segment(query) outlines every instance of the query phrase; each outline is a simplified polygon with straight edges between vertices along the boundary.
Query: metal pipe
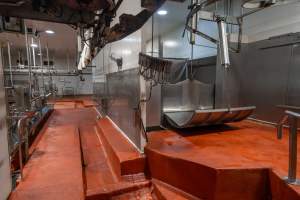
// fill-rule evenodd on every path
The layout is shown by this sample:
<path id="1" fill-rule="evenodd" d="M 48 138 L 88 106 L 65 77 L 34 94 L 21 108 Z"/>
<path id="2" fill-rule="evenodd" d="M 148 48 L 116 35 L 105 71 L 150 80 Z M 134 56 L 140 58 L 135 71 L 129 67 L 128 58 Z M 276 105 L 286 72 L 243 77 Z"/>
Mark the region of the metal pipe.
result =
<path id="1" fill-rule="evenodd" d="M 224 21 L 220 20 L 221 21 L 218 21 L 219 39 L 220 42 L 219 43 L 220 52 L 221 64 L 226 67 L 224 68 L 229 68 L 230 64 L 229 53 L 228 40 L 226 30 L 226 23 Z"/>
<path id="2" fill-rule="evenodd" d="M 192 16 L 191 25 L 191 26 L 193 30 L 197 30 L 197 22 L 198 16 L 196 12 L 195 15 Z M 193 45 L 195 44 L 196 37 L 194 32 L 191 31 L 190 34 L 190 44 Z M 197 2 L 197 0 L 191 0 L 191 6 L 193 7 Z"/>
<path id="3" fill-rule="evenodd" d="M 14 87 L 13 80 L 12 68 L 11 53 L 10 43 L 8 41 L 7 43 L 8 57 L 9 63 L 10 77 L 11 85 L 12 89 Z"/>
<path id="4" fill-rule="evenodd" d="M 34 42 L 33 36 L 31 39 L 32 56 L 34 58 L 32 59 L 33 63 L 33 67 L 35 70 L 36 66 L 36 59 L 35 50 L 35 46 L 32 44 L 36 44 Z M 33 87 L 36 94 L 37 88 L 36 81 L 36 79 L 37 81 L 36 76 L 34 76 L 33 85 Z"/>
<path id="5" fill-rule="evenodd" d="M 23 161 L 22 146 L 22 134 L 20 133 L 21 127 L 21 119 L 20 121 L 19 119 L 17 128 L 18 132 L 19 142 L 18 146 L 19 160 L 20 170 L 21 180 L 23 180 Z"/>
<path id="6" fill-rule="evenodd" d="M 70 68 L 69 55 L 69 50 L 67 50 L 67 64 L 68 72 L 70 72 Z"/>
<path id="7" fill-rule="evenodd" d="M 26 116 L 22 117 L 22 118 L 18 120 L 17 129 L 19 140 L 18 148 L 19 154 L 19 160 L 20 168 L 21 180 L 23 180 L 23 159 L 22 146 L 24 130 L 24 121 L 28 121 L 26 120 L 30 117 L 29 116 Z M 28 148 L 26 149 L 25 147 L 26 155 L 28 152 Z M 27 144 L 26 146 L 28 147 Z"/>
<path id="8" fill-rule="evenodd" d="M 28 74 L 29 78 L 29 100 L 31 100 L 32 92 L 31 82 L 32 80 L 31 74 L 30 53 L 29 49 L 28 36 L 27 27 L 25 23 L 24 27 L 25 25 L 24 30 L 25 28 L 25 38 L 26 52 L 27 60 L 27 64 L 29 68 Z"/>
<path id="9" fill-rule="evenodd" d="M 47 43 L 46 47 L 47 61 L 49 75 L 50 89 L 52 93 L 53 91 L 53 83 L 51 71 L 50 64 L 49 52 L 48 43 Z"/>
<path id="10" fill-rule="evenodd" d="M 297 137 L 298 121 L 299 117 L 300 119 L 300 114 L 290 111 L 285 111 L 285 115 L 283 119 L 279 125 L 277 126 L 278 130 L 277 131 L 278 135 L 278 139 L 282 139 L 282 127 L 281 123 L 287 120 L 287 116 L 288 117 L 289 127 L 289 160 L 288 177 L 284 178 L 287 183 L 294 185 L 300 185 L 300 181 L 297 178 Z"/>
<path id="11" fill-rule="evenodd" d="M 45 88 L 44 73 L 43 59 L 42 50 L 40 36 L 38 41 L 39 43 L 40 58 L 40 62 L 42 73 L 41 75 L 42 79 L 43 94 L 47 93 L 45 92 Z"/>
<path id="12" fill-rule="evenodd" d="M 287 120 L 288 120 L 288 116 L 286 114 L 282 119 L 277 125 L 277 137 L 278 139 L 282 139 L 282 138 L 283 132 L 282 134 L 283 130 L 283 127 Z"/>
<path id="13" fill-rule="evenodd" d="M 295 117 L 289 117 L 290 130 L 289 141 L 289 163 L 288 178 L 288 182 L 294 183 L 298 180 L 296 180 L 297 160 L 297 123 L 298 119 Z"/>
<path id="14" fill-rule="evenodd" d="M 36 63 L 35 52 L 35 47 L 34 46 L 31 46 L 32 50 L 33 62 L 33 67 L 36 67 Z M 31 44 L 33 45 L 34 44 L 34 40 L 32 37 L 31 39 Z"/>

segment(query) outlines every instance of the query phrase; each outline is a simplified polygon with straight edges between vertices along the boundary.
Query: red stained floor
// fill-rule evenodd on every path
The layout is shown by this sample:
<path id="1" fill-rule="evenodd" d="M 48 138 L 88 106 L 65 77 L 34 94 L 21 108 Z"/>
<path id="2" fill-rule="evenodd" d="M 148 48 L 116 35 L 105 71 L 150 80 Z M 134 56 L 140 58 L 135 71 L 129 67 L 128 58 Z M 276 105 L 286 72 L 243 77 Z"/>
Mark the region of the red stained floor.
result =
<path id="1" fill-rule="evenodd" d="M 56 123 L 57 117 L 62 119 L 67 118 L 73 113 L 66 110 L 55 110 L 49 120 L 45 127 L 40 134 L 39 141 L 34 150 L 29 160 L 24 169 L 24 180 L 20 182 L 16 190 L 12 194 L 10 199 L 31 200 L 50 199 L 48 200 L 61 199 L 84 199 L 84 194 L 82 173 L 81 156 L 79 135 L 78 126 L 75 124 L 68 122 L 71 120 L 61 120 L 59 124 Z"/>
<path id="2" fill-rule="evenodd" d="M 163 181 L 201 198 L 208 199 L 264 199 L 268 198 L 277 199 L 299 199 L 300 187 L 287 185 L 280 178 L 287 175 L 288 165 L 288 135 L 286 130 L 284 134 L 283 140 L 277 140 L 276 135 L 276 129 L 272 127 L 248 121 L 232 124 L 228 126 L 220 126 L 212 128 L 203 128 L 191 129 L 183 131 L 163 131 L 153 132 L 149 134 L 149 142 L 146 149 L 147 158 L 149 163 L 154 163 L 149 165 L 152 177 Z M 300 169 L 298 168 L 298 174 L 300 179 Z"/>
<path id="3" fill-rule="evenodd" d="M 288 163 L 288 135 L 286 130 L 282 141 L 276 139 L 276 128 L 247 121 L 228 125 L 206 128 L 189 129 L 182 131 L 165 130 L 148 133 L 149 141 L 145 150 L 145 156 L 140 154 L 121 134 L 106 117 L 96 121 L 97 113 L 93 107 L 94 103 L 89 98 L 61 100 L 55 104 L 55 110 L 30 149 L 31 157 L 24 169 L 24 179 L 12 194 L 10 199 L 30 200 L 65 199 L 89 199 L 93 200 L 108 199 L 128 200 L 145 199 L 179 199 L 234 200 L 295 200 L 300 199 L 300 187 L 288 185 L 280 178 L 287 175 Z M 144 171 L 149 179 L 145 179 Z"/>
<path id="4" fill-rule="evenodd" d="M 55 109 L 45 126 L 30 149 L 31 156 L 24 169 L 24 179 L 12 193 L 10 199 L 30 200 L 65 199 L 63 200 L 90 199 L 118 199 L 122 200 L 129 199 L 140 199 L 139 196 L 151 196 L 150 185 L 150 181 L 146 180 L 144 174 L 144 164 L 145 160 L 123 137 L 111 124 L 107 119 L 97 121 L 97 113 L 91 105 L 95 105 L 90 101 L 73 101 L 63 100 L 54 104 Z M 141 168 L 136 168 L 135 162 L 142 163 Z M 125 167 L 138 170 L 132 172 Z M 111 144 L 119 146 L 111 149 Z M 102 138 L 105 134 L 107 137 L 104 142 Z"/>

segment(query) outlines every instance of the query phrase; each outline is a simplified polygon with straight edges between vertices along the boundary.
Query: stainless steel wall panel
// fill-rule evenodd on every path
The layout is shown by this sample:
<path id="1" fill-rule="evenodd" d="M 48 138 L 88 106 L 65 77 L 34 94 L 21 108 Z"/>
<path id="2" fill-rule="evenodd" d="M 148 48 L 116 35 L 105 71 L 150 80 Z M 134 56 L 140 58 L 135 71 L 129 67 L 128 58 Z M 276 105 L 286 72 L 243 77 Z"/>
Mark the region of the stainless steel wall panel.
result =
<path id="1" fill-rule="evenodd" d="M 250 50 L 248 52 L 247 57 L 244 58 L 244 68 L 239 75 L 243 83 L 243 87 L 241 90 L 241 96 L 245 96 L 244 100 L 246 104 L 255 105 L 257 109 L 254 115 L 254 117 L 259 119 L 273 122 L 277 122 L 281 117 L 282 110 L 278 109 L 276 105 L 281 105 L 285 104 L 286 95 L 287 89 L 288 75 L 291 58 L 291 46 L 286 46 L 271 48 L 262 50 L 254 47 L 249 46 Z"/>
<path id="2" fill-rule="evenodd" d="M 96 84 L 97 94 L 97 99 L 101 106 L 102 111 L 110 117 L 116 124 L 128 137 L 138 148 L 141 148 L 141 131 L 140 122 L 138 118 L 137 107 L 138 109 L 140 98 L 140 92 L 139 71 L 138 67 L 133 69 L 128 70 L 107 74 L 106 77 L 106 83 L 102 85 Z"/>
<path id="3" fill-rule="evenodd" d="M 286 100 L 286 105 L 300 107 L 300 77 L 300 48 L 299 44 L 296 44 L 292 46 L 292 57 L 291 64 L 289 70 L 288 84 Z"/>
<path id="4" fill-rule="evenodd" d="M 190 110 L 203 109 L 212 109 L 214 105 L 214 85 L 210 84 L 206 84 L 199 81 L 193 80 L 193 81 L 188 79 L 182 82 L 175 84 L 163 85 L 163 111 L 171 110 L 176 109 Z"/>
<path id="5" fill-rule="evenodd" d="M 162 91 L 162 86 L 160 85 L 158 85 L 154 87 L 153 86 L 151 94 L 151 98 L 146 104 L 146 127 L 156 127 L 160 126 L 162 117 L 162 111 L 161 113 L 162 107 L 162 101 L 161 97 Z M 150 87 L 147 87 L 147 97 L 149 97 L 150 93 Z"/>
<path id="6" fill-rule="evenodd" d="M 2 56 L 1 56 L 0 57 L 0 199 L 7 199 L 12 187 L 11 183 L 10 164 L 8 145 L 8 134 L 6 122 L 6 104 L 5 97 L 4 82 L 3 69 L 2 60 Z M 0 55 L 1 55 L 1 49 L 0 47 Z"/>
<path id="7" fill-rule="evenodd" d="M 278 105 L 285 105 L 287 104 L 296 105 L 298 101 L 299 82 L 297 78 L 300 72 L 297 66 L 299 62 L 298 56 L 300 52 L 296 47 L 294 57 L 292 60 L 292 45 L 289 43 L 293 40 L 288 37 L 295 37 L 295 35 L 290 36 L 288 35 L 284 37 L 276 38 L 243 45 L 242 50 L 243 51 L 238 54 L 231 53 L 231 67 L 228 79 L 227 80 L 227 92 L 224 88 L 224 78 L 221 66 L 217 65 L 216 94 L 216 107 L 219 108 L 226 106 L 226 95 L 228 95 L 229 93 L 230 105 L 234 107 L 239 106 L 256 106 L 257 108 L 252 116 L 253 117 L 262 120 L 276 123 L 282 117 L 282 109 L 278 109 Z"/>

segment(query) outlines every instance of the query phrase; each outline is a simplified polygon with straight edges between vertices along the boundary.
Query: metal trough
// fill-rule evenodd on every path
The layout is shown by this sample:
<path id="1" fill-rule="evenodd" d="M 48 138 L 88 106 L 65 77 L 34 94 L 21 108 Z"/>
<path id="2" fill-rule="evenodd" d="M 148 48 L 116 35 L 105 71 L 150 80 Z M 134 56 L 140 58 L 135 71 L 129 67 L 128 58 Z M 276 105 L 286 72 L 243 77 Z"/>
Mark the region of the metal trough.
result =
<path id="1" fill-rule="evenodd" d="M 183 128 L 199 126 L 213 125 L 227 123 L 242 121 L 248 117 L 252 114 L 256 107 L 253 106 L 249 107 L 244 107 L 225 109 L 220 109 L 198 110 L 192 110 L 174 109 L 164 110 L 164 115 L 167 121 L 173 126 L 177 128 Z"/>

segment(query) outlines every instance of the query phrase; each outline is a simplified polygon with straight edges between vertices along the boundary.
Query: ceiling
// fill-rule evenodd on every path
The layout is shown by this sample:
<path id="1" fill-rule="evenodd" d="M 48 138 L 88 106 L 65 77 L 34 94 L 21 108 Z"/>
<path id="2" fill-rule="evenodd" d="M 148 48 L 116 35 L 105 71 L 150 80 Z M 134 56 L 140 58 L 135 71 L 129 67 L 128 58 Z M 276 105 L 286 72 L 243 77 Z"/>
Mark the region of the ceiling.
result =
<path id="1" fill-rule="evenodd" d="M 154 25 L 155 23 L 154 30 L 154 37 L 159 36 L 157 35 L 162 35 L 167 32 L 184 25 L 187 16 L 189 11 L 187 6 L 191 3 L 188 1 L 183 2 L 185 3 L 168 1 L 158 10 L 164 10 L 168 11 L 168 15 L 161 16 L 157 14 L 154 15 Z M 144 25 L 143 30 L 143 36 L 145 39 L 147 41 L 151 39 L 152 28 L 151 23 L 151 19 Z"/>
<path id="2" fill-rule="evenodd" d="M 40 21 L 26 20 L 25 22 L 26 26 L 37 30 L 41 32 L 41 44 L 44 49 L 48 43 L 48 47 L 51 52 L 55 52 L 57 54 L 65 54 L 67 51 L 71 54 L 76 54 L 77 39 L 77 35 L 75 30 L 68 25 L 56 23 L 46 22 Z M 11 43 L 12 49 L 20 48 L 24 48 L 25 44 L 25 38 L 24 34 L 3 32 L 5 33 L 0 33 L 0 41 L 5 42 L 9 41 Z M 56 34 L 51 35 L 44 32 L 46 30 L 53 30 Z"/>
<path id="3" fill-rule="evenodd" d="M 42 32 L 49 29 L 54 31 L 56 34 L 50 35 L 43 33 L 41 35 L 41 39 L 42 47 L 45 47 L 48 43 L 48 47 L 50 51 L 56 54 L 56 57 L 61 55 L 62 58 L 68 51 L 70 56 L 76 57 L 77 41 L 77 35 L 75 30 L 68 25 L 57 23 L 41 21 L 29 20 L 25 20 L 25 24 L 29 27 L 36 29 Z M 183 3 L 177 2 L 168 1 L 160 8 L 168 11 L 168 14 L 164 16 L 160 16 L 155 13 L 155 36 L 166 32 L 184 24 L 188 11 L 187 6 L 188 8 L 189 0 Z M 0 41 L 5 42 L 9 41 L 12 45 L 12 49 L 17 49 L 24 48 L 25 44 L 25 38 L 23 34 L 11 33 L 4 32 L 6 33 L 0 33 Z M 149 26 L 150 19 L 148 22 L 143 28 L 143 33 L 146 38 L 151 39 L 151 22 Z"/>

